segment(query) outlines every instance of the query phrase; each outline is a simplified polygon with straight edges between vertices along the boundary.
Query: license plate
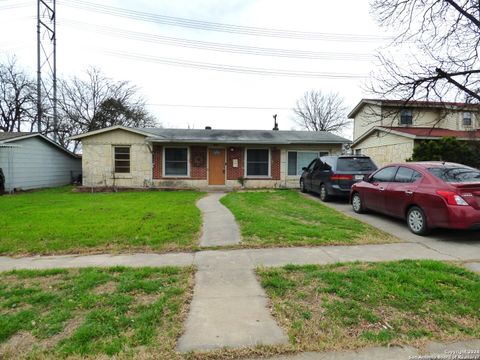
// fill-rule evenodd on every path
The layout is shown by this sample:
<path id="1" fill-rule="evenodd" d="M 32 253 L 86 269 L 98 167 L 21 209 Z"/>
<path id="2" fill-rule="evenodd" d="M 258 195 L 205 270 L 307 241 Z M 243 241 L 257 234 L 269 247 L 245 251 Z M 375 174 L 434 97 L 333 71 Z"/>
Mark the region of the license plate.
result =
<path id="1" fill-rule="evenodd" d="M 354 179 L 357 180 L 363 180 L 364 179 L 364 175 L 355 175 Z"/>

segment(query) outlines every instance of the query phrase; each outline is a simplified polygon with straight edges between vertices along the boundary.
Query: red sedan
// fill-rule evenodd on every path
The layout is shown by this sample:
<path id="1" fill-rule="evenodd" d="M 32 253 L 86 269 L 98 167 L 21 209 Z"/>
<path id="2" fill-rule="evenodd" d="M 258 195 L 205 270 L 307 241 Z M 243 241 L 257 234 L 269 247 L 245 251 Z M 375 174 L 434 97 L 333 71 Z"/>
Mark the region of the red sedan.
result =
<path id="1" fill-rule="evenodd" d="M 370 210 L 406 220 L 409 228 L 414 234 L 425 235 L 433 228 L 474 229 L 480 229 L 480 171 L 464 165 L 454 163 L 438 162 L 410 162 L 412 163 L 392 164 L 384 167 L 376 171 L 365 180 L 354 184 L 350 193 L 350 201 L 355 212 L 360 213 Z"/>

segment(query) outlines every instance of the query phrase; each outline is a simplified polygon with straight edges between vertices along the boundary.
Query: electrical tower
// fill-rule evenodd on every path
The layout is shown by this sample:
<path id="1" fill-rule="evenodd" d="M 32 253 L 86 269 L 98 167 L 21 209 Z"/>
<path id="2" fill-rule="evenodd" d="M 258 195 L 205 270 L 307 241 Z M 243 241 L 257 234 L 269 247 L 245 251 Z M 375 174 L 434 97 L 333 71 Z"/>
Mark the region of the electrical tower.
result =
<path id="1" fill-rule="evenodd" d="M 56 0 L 37 0 L 37 131 L 42 133 L 42 121 L 45 125 L 45 133 L 53 132 L 53 139 L 57 141 L 58 130 L 57 107 L 57 90 L 56 67 Z"/>

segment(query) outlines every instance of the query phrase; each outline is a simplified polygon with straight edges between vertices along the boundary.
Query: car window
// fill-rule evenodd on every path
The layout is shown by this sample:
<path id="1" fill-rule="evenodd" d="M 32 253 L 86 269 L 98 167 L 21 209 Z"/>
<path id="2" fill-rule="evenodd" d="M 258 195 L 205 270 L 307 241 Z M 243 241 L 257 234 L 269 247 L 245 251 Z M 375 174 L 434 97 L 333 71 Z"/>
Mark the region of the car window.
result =
<path id="1" fill-rule="evenodd" d="M 315 162 L 316 164 L 316 159 L 312 161 L 311 162 L 307 167 L 307 171 L 309 171 L 313 169 Z"/>
<path id="2" fill-rule="evenodd" d="M 429 168 L 428 171 L 438 178 L 446 182 L 462 183 L 463 182 L 480 182 L 480 171 L 476 169 L 468 167 L 436 167 L 434 168 Z"/>
<path id="3" fill-rule="evenodd" d="M 313 167 L 313 171 L 317 171 L 321 168 L 321 164 L 322 164 L 320 160 L 316 159 Z"/>
<path id="4" fill-rule="evenodd" d="M 377 168 L 371 159 L 367 157 L 339 157 L 337 163 L 337 171 L 375 171 Z"/>
<path id="5" fill-rule="evenodd" d="M 405 167 L 401 166 L 403 167 L 399 167 L 394 179 L 394 182 L 405 183 L 412 183 L 416 181 L 421 178 L 421 174 L 418 172 L 412 169 Z"/>
<path id="6" fill-rule="evenodd" d="M 391 182 L 395 174 L 397 168 L 393 166 L 390 167 L 387 167 L 382 169 L 376 173 L 372 176 L 372 182 Z"/>

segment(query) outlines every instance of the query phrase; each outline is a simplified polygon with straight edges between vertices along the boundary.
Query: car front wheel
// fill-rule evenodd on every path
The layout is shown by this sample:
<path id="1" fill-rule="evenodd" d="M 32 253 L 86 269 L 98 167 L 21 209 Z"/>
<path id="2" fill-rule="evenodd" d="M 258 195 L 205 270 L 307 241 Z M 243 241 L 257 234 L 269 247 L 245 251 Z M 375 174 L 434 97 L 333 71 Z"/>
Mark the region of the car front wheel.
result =
<path id="1" fill-rule="evenodd" d="M 407 224 L 411 232 L 417 235 L 425 235 L 429 233 L 429 229 L 427 223 L 426 217 L 422 209 L 416 206 L 412 206 L 408 211 L 407 216 Z"/>
<path id="2" fill-rule="evenodd" d="M 300 189 L 302 193 L 306 193 L 307 192 L 305 186 L 304 181 L 302 180 L 300 180 Z"/>
<path id="3" fill-rule="evenodd" d="M 324 202 L 328 202 L 330 199 L 331 198 L 330 195 L 329 195 L 326 187 L 325 184 L 323 184 L 320 186 L 320 190 L 319 195 L 320 199 Z"/>
<path id="4" fill-rule="evenodd" d="M 354 193 L 352 197 L 352 207 L 355 213 L 359 213 L 360 214 L 365 212 L 365 209 L 361 198 L 359 194 L 360 193 Z"/>

